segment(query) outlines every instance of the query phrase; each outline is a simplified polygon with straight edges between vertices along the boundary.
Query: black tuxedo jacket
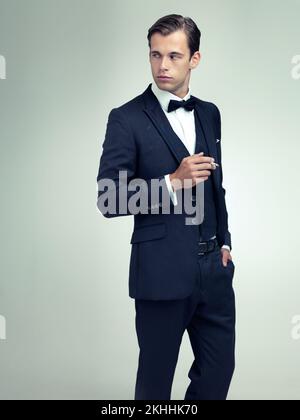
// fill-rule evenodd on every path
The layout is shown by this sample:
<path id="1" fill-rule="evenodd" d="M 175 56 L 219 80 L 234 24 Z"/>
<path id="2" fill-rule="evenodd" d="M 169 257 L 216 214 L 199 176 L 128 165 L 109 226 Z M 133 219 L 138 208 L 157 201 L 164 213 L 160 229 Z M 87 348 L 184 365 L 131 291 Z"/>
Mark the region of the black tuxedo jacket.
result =
<path id="1" fill-rule="evenodd" d="M 138 190 L 130 191 L 128 187 L 129 182 L 138 178 L 144 180 L 144 186 L 150 187 L 139 190 L 148 200 L 148 213 L 134 213 L 134 228 L 131 239 L 131 252 L 129 272 L 129 296 L 138 299 L 162 300 L 181 299 L 191 294 L 198 274 L 199 224 L 186 224 L 186 217 L 192 217 L 184 212 L 176 215 L 163 175 L 175 172 L 184 157 L 190 156 L 189 152 L 172 128 L 149 84 L 148 88 L 141 94 L 119 107 L 112 109 L 109 115 L 97 179 L 98 185 L 98 208 L 106 218 L 133 214 L 128 208 L 121 213 L 118 208 L 120 196 L 126 196 L 128 201 Z M 225 190 L 222 185 L 221 141 L 221 121 L 219 109 L 212 103 L 195 98 L 196 102 L 195 111 L 199 117 L 207 143 L 210 157 L 214 157 L 221 167 L 211 173 L 213 183 L 218 225 L 216 234 L 220 247 L 224 244 L 231 246 L 231 237 L 228 227 L 228 218 L 225 201 Z M 103 199 L 107 194 L 107 189 L 100 185 L 105 178 L 115 181 L 117 196 L 117 205 L 115 210 L 104 212 Z M 151 194 L 150 181 L 154 179 L 161 180 L 160 194 L 155 198 Z M 170 214 L 163 214 L 164 202 L 163 195 L 169 197 Z M 126 171 L 128 183 L 119 181 L 119 171 Z M 199 151 L 199 138 L 197 141 L 195 154 Z"/>

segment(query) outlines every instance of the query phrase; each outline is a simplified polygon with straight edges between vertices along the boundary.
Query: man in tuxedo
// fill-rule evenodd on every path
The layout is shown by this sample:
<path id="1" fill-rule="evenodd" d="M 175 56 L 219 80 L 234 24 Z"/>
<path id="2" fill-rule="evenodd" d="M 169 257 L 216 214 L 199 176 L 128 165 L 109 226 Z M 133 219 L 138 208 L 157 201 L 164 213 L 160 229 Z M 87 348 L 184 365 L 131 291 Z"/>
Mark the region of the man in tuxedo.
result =
<path id="1" fill-rule="evenodd" d="M 129 296 L 135 300 L 137 338 L 140 349 L 134 399 L 147 400 L 169 400 L 183 332 L 188 331 L 194 356 L 194 360 L 188 374 L 190 382 L 185 394 L 184 400 L 226 400 L 234 369 L 235 325 L 235 298 L 232 283 L 235 269 L 231 254 L 231 236 L 229 231 L 221 162 L 221 121 L 219 109 L 213 104 L 191 95 L 190 79 L 191 71 L 198 66 L 201 56 L 199 50 L 201 33 L 192 19 L 177 15 L 167 15 L 158 20 L 148 31 L 149 57 L 154 83 L 150 84 L 144 92 L 121 106 L 112 110 L 109 115 L 98 174 L 98 208 L 107 218 L 134 214 L 134 227 L 131 239 L 131 252 L 129 272 Z M 187 223 L 187 212 L 182 205 L 184 196 L 189 190 L 192 203 L 203 208 L 203 218 L 191 218 L 191 223 Z M 139 201 L 147 202 L 146 211 L 132 211 L 129 204 L 135 197 L 131 183 L 139 180 Z M 150 184 L 154 181 L 159 182 L 159 194 L 154 194 Z M 113 196 L 116 200 L 114 206 L 105 206 Z M 198 187 L 204 192 L 199 201 Z M 126 180 L 120 178 L 121 171 L 126 174 Z M 111 182 L 104 188 L 105 179 Z"/>

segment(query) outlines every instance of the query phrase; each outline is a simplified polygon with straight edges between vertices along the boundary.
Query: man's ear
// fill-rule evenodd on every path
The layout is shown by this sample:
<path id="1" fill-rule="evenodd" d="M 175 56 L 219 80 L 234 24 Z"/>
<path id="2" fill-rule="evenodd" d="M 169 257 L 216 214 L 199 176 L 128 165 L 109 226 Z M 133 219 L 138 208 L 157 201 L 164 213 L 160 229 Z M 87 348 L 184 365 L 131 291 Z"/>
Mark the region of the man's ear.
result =
<path id="1" fill-rule="evenodd" d="M 191 59 L 191 61 L 190 68 L 193 69 L 197 67 L 200 61 L 202 56 L 200 52 L 201 51 L 196 51 L 198 52 L 195 52 Z"/>

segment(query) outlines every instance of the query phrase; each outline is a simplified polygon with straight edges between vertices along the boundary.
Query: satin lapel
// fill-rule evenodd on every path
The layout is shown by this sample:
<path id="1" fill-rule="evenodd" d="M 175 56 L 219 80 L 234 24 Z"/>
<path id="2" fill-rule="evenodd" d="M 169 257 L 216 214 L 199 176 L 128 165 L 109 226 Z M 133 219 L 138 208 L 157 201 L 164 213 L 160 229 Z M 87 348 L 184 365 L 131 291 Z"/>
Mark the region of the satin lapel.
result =
<path id="1" fill-rule="evenodd" d="M 169 121 L 161 107 L 156 97 L 153 93 L 151 89 L 151 83 L 144 93 L 144 98 L 146 106 L 143 110 L 148 116 L 167 145 L 174 156 L 180 165 L 183 158 L 191 155 L 184 144 L 174 131 L 171 126 Z"/>
<path id="2" fill-rule="evenodd" d="M 206 113 L 201 104 L 197 101 L 194 112 L 196 113 L 195 118 L 197 117 L 201 125 L 209 152 L 209 156 L 214 158 L 217 164 L 218 162 L 216 143 L 214 132 L 207 118 Z M 219 185 L 219 181 L 220 177 L 218 176 L 218 172 L 219 168 L 215 169 L 217 170 L 212 170 L 212 177 L 214 182 L 217 188 Z M 200 138 L 197 132 L 196 141 L 196 154 L 201 147 L 200 144 Z"/>

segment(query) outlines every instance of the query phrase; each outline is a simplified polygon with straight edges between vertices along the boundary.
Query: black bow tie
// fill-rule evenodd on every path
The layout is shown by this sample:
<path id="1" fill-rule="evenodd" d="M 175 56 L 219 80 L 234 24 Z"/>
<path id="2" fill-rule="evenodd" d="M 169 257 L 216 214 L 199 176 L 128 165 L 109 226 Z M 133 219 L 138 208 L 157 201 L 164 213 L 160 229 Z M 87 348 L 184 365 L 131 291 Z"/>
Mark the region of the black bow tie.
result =
<path id="1" fill-rule="evenodd" d="M 186 110 L 191 111 L 195 108 L 195 103 L 196 103 L 194 98 L 190 97 L 187 101 L 184 100 L 180 101 L 174 100 L 170 100 L 168 107 L 168 112 L 171 112 L 181 107 L 185 108 Z"/>

